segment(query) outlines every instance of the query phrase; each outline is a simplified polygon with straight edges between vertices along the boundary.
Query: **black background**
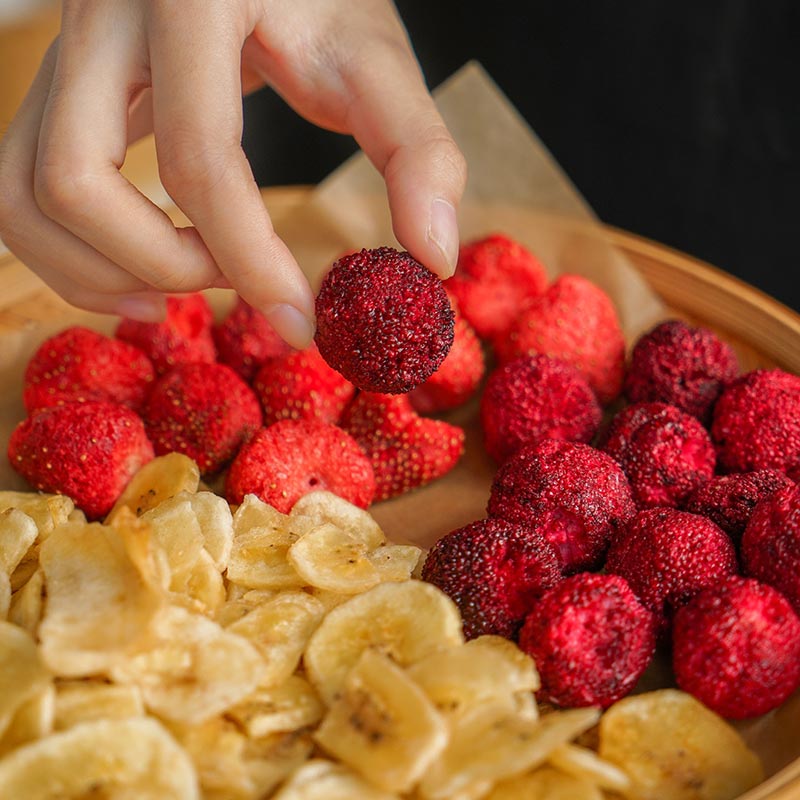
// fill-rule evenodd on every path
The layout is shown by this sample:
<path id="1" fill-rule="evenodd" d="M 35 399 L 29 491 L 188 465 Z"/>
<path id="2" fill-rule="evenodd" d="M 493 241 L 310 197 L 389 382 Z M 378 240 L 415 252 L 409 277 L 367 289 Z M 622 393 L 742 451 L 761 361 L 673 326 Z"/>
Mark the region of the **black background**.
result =
<path id="1" fill-rule="evenodd" d="M 613 2 L 512 2 L 484 5 L 437 0 L 430 2 L 397 2 L 429 86 L 434 87 L 471 58 L 478 59 L 527 120 L 602 220 L 686 251 L 730 271 L 800 311 L 797 234 L 800 203 L 800 5 L 790 0 L 724 0 Z M 298 117 L 266 89 L 245 100 L 245 147 L 260 185 L 317 182 L 355 150 L 352 139 L 318 130 Z"/>

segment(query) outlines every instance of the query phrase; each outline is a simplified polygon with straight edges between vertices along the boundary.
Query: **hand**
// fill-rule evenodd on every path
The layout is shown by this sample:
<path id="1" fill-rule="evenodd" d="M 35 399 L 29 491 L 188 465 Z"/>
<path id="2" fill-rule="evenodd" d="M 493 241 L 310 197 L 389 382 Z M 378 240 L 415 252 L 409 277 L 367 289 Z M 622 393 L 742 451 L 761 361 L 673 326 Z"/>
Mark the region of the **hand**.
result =
<path id="1" fill-rule="evenodd" d="M 65 0 L 61 34 L 50 48 L 29 93 L 0 145 L 0 235 L 10 249 L 66 300 L 85 309 L 152 320 L 164 317 L 163 292 L 185 292 L 228 285 L 267 316 L 280 335 L 296 348 L 308 345 L 313 335 L 313 297 L 307 281 L 286 246 L 274 232 L 241 146 L 242 94 L 268 82 L 298 113 L 324 128 L 352 134 L 385 178 L 396 237 L 416 258 L 444 278 L 453 272 L 459 246 L 455 211 L 465 183 L 465 163 L 433 104 L 393 6 L 388 0 L 230 0 L 224 3 L 192 0 Z M 165 188 L 194 226 L 180 229 L 119 174 L 129 143 L 154 130 L 160 176 Z"/>

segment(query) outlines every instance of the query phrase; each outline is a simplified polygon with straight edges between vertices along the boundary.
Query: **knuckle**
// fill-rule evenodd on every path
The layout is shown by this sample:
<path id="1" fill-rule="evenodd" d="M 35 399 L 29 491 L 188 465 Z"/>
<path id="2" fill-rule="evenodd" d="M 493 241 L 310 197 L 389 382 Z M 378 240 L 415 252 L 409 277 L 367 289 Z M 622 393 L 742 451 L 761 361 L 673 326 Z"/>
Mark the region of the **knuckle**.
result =
<path id="1" fill-rule="evenodd" d="M 54 219 L 67 220 L 82 217 L 84 213 L 90 213 L 88 207 L 92 205 L 94 175 L 71 166 L 70 159 L 64 159 L 57 162 L 38 165 L 35 171 L 33 188 L 36 204 L 48 216 Z"/>

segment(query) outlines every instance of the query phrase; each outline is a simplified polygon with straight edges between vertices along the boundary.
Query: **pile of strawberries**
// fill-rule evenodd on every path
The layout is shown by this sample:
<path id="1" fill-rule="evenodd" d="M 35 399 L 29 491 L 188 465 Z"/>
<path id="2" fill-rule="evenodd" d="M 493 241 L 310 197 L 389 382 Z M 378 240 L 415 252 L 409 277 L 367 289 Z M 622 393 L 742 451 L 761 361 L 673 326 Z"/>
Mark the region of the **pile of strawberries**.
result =
<path id="1" fill-rule="evenodd" d="M 178 451 L 194 458 L 209 481 L 224 475 L 224 492 L 234 505 L 252 492 L 285 513 L 311 489 L 328 489 L 363 507 L 421 486 L 451 471 L 464 451 L 464 433 L 458 426 L 428 416 L 460 406 L 479 391 L 488 355 L 493 366 L 479 401 L 485 449 L 498 466 L 485 518 L 446 535 L 430 550 L 422 576 L 448 593 L 460 607 L 467 637 L 490 633 L 516 639 L 535 659 L 542 678 L 541 699 L 562 706 L 609 705 L 632 690 L 660 647 L 671 655 L 677 684 L 726 717 L 751 717 L 779 706 L 800 683 L 800 410 L 800 378 L 775 369 L 740 374 L 734 351 L 711 331 L 667 321 L 639 339 L 626 363 L 625 340 L 612 302 L 599 287 L 574 274 L 550 282 L 539 260 L 510 238 L 498 234 L 463 246 L 456 276 L 443 284 L 408 255 L 387 248 L 350 254 L 335 263 L 318 296 L 316 347 L 292 352 L 272 331 L 263 316 L 240 300 L 219 325 L 201 294 L 169 298 L 167 319 L 158 325 L 122 320 L 114 338 L 72 327 L 44 343 L 27 367 L 24 398 L 29 417 L 15 430 L 8 449 L 11 462 L 37 489 L 70 494 L 90 518 L 103 518 L 133 473 L 156 454 Z"/>

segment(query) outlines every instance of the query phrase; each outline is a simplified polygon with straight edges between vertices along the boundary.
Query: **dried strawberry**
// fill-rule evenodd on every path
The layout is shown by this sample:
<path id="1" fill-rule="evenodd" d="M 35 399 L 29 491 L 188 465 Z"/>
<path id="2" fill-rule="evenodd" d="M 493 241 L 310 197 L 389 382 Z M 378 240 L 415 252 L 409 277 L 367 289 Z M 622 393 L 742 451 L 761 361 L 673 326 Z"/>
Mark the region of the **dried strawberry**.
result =
<path id="1" fill-rule="evenodd" d="M 255 309 L 238 296 L 236 303 L 224 320 L 211 330 L 216 347 L 219 361 L 231 367 L 247 382 L 251 382 L 262 366 L 289 353 L 291 349 L 275 331 L 262 313 Z"/>
<path id="2" fill-rule="evenodd" d="M 283 513 L 288 513 L 300 497 L 317 490 L 329 491 L 362 508 L 368 507 L 373 500 L 375 489 L 374 475 L 370 462 L 354 439 L 338 427 L 315 420 L 282 420 L 257 432 L 241 449 L 232 464 L 227 477 L 226 494 L 230 503 L 239 505 L 247 494 L 254 494 Z"/>
<path id="3" fill-rule="evenodd" d="M 198 362 L 211 363 L 217 358 L 212 333 L 213 314 L 204 296 L 198 293 L 168 297 L 166 319 L 159 323 L 147 323 L 127 318 L 122 319 L 116 330 L 115 337 L 137 347 L 146 354 L 159 374 L 163 374 L 177 364 Z"/>
<path id="4" fill-rule="evenodd" d="M 145 354 L 136 347 L 83 327 L 75 326 L 62 331 L 44 342 L 28 363 L 24 378 L 24 404 L 29 414 L 39 409 L 71 402 L 108 401 L 124 404 L 136 412 L 140 411 L 154 378 L 153 366 Z"/>
<path id="5" fill-rule="evenodd" d="M 572 366 L 545 356 L 521 356 L 496 370 L 490 376 L 481 399 L 481 421 L 486 449 L 495 460 L 501 463 L 527 444 L 541 437 L 587 442 L 593 438 L 600 424 L 602 413 L 592 389 L 580 373 Z"/>
<path id="6" fill-rule="evenodd" d="M 316 301 L 317 327 L 316 342 L 325 361 L 363 391 L 395 394 L 407 392 L 426 381 L 442 364 L 453 342 L 454 334 L 454 314 L 441 281 L 407 253 L 384 247 L 374 250 L 365 250 L 340 258 L 325 277 Z"/>
<path id="7" fill-rule="evenodd" d="M 541 297 L 531 300 L 505 336 L 498 337 L 492 342 L 502 362 L 507 362 L 522 355 L 542 354 L 571 364 L 584 375 L 602 403 L 608 403 L 619 395 L 623 383 L 625 352 L 625 342 L 615 308 L 611 300 L 598 286 L 577 275 L 561 275 Z"/>
<path id="8" fill-rule="evenodd" d="M 461 611 L 465 636 L 469 639 L 485 634 L 494 634 L 512 638 L 535 599 L 562 578 L 556 553 L 535 526 L 524 526 L 498 519 L 483 519 L 447 534 L 436 542 L 426 558 L 422 573 L 423 579 L 435 585 L 450 596 Z"/>
<path id="9" fill-rule="evenodd" d="M 460 310 L 479 336 L 485 339 L 504 337 L 526 303 L 544 292 L 547 285 L 547 276 L 545 268 L 537 258 L 519 243 L 505 235 L 495 234 L 461 246 L 456 274 L 446 282 L 447 289 L 455 296 Z"/>
<path id="10" fill-rule="evenodd" d="M 540 697 L 548 702 L 567 707 L 599 706 L 605 708 L 630 693 L 652 659 L 656 643 L 656 618 L 638 600 L 624 579 L 618 576 L 580 573 L 568 578 L 547 591 L 535 601 L 520 633 L 520 647 L 534 659 L 542 681 Z"/>
<path id="11" fill-rule="evenodd" d="M 158 455 L 173 452 L 183 453 L 196 461 L 202 474 L 216 473 L 233 458 L 241 445 L 261 427 L 262 417 L 258 401 L 252 390 L 231 368 L 221 364 L 192 363 L 177 366 L 161 377 L 154 386 L 143 413 L 148 434 Z"/>
<path id="12" fill-rule="evenodd" d="M 141 419 L 130 409 L 117 403 L 91 401 L 51 407 L 37 412 L 16 427 L 9 441 L 8 457 L 13 468 L 38 490 L 69 495 L 91 520 L 101 518 L 108 512 L 134 474 L 153 457 L 154 453 Z"/>
<path id="13" fill-rule="evenodd" d="M 373 466 L 376 480 L 376 500 L 386 499 L 422 486 L 444 475 L 454 467 L 463 453 L 464 433 L 462 429 L 439 420 L 422 418 L 416 415 L 407 396 L 361 393 L 345 411 L 340 425 L 352 435 L 369 457 Z"/>
<path id="14" fill-rule="evenodd" d="M 751 579 L 731 577 L 699 593 L 676 612 L 673 627 L 673 666 L 678 686 L 691 694 L 721 716 L 733 719 L 742 719 L 761 715 L 781 705 L 800 685 L 800 620 L 787 600 L 776 589 Z"/>
<path id="15" fill-rule="evenodd" d="M 355 387 L 341 375 L 327 365 L 314 345 L 306 350 L 290 352 L 265 364 L 257 374 L 253 386 L 263 408 L 266 426 L 282 419 L 318 419 L 324 422 L 336 424 L 355 393 Z"/>

